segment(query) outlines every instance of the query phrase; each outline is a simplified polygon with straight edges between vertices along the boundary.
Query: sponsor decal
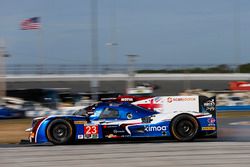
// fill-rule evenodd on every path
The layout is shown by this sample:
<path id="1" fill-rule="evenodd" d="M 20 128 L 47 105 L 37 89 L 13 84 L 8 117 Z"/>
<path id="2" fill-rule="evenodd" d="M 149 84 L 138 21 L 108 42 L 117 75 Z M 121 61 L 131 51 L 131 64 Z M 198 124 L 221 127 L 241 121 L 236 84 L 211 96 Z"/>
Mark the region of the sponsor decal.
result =
<path id="1" fill-rule="evenodd" d="M 197 99 L 193 97 L 175 97 L 177 98 L 168 97 L 167 100 L 168 103 L 176 102 L 181 101 L 194 101 Z"/>
<path id="2" fill-rule="evenodd" d="M 209 124 L 214 124 L 216 122 L 215 118 L 211 117 L 212 118 L 208 118 L 207 121 Z"/>
<path id="3" fill-rule="evenodd" d="M 113 130 L 113 133 L 116 134 L 121 133 L 125 133 L 125 131 L 123 130 L 115 130 L 117 129 Z"/>
<path id="4" fill-rule="evenodd" d="M 117 125 L 104 125 L 104 128 L 116 128 L 120 126 Z"/>
<path id="5" fill-rule="evenodd" d="M 160 131 L 166 131 L 167 130 L 167 126 L 144 126 L 146 132 Z"/>
<path id="6" fill-rule="evenodd" d="M 149 123 L 154 120 L 150 117 L 143 117 L 145 118 L 141 118 L 143 124 L 144 123 Z"/>
<path id="7" fill-rule="evenodd" d="M 202 130 L 216 130 L 216 127 L 202 127 Z"/>
<path id="8" fill-rule="evenodd" d="M 121 101 L 124 102 L 130 101 L 131 102 L 135 100 L 132 98 L 121 98 Z"/>
<path id="9" fill-rule="evenodd" d="M 167 97 L 167 102 L 170 103 L 172 103 L 173 99 L 174 98 L 169 97 L 168 99 Z"/>
<path id="10" fill-rule="evenodd" d="M 154 99 L 156 103 L 157 103 L 161 102 L 162 98 L 160 97 L 155 97 Z"/>
<path id="11" fill-rule="evenodd" d="M 84 137 L 83 133 L 82 135 L 81 133 L 79 136 L 78 134 L 78 139 L 83 139 Z"/>
<path id="12" fill-rule="evenodd" d="M 86 124 L 88 122 L 86 121 L 74 121 L 74 124 Z"/>
<path id="13" fill-rule="evenodd" d="M 214 100 L 210 100 L 204 103 L 204 108 L 205 106 L 206 110 L 210 111 L 214 111 L 215 109 L 215 104 Z"/>
<path id="14" fill-rule="evenodd" d="M 85 134 L 84 137 L 84 139 L 95 139 L 99 138 L 98 134 Z"/>

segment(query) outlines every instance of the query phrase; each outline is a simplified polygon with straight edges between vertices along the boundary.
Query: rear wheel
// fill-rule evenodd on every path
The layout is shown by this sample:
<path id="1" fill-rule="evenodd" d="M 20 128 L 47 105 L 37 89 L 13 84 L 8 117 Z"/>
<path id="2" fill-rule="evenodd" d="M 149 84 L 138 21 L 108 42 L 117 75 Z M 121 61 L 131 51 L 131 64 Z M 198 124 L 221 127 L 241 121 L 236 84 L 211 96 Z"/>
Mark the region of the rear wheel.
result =
<path id="1" fill-rule="evenodd" d="M 46 133 L 49 141 L 53 143 L 54 144 L 70 144 L 72 141 L 73 134 L 73 130 L 71 124 L 67 121 L 63 119 L 55 119 L 48 125 Z"/>
<path id="2" fill-rule="evenodd" d="M 196 118 L 190 115 L 182 114 L 184 115 L 180 115 L 173 119 L 172 123 L 171 124 L 171 132 L 175 139 L 176 139 L 179 141 L 192 141 L 196 136 L 198 132 L 199 126 L 198 122 L 197 122 Z"/>

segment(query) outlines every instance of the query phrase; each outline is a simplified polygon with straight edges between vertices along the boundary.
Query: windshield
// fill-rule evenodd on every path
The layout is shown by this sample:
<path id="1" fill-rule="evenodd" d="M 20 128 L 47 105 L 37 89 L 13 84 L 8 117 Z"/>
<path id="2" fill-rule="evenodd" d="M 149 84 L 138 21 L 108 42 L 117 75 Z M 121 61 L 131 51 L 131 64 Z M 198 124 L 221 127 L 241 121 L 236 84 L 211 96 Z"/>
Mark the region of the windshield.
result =
<path id="1" fill-rule="evenodd" d="M 84 109 L 81 109 L 74 112 L 73 115 L 76 115 L 83 116 L 87 115 L 87 111 L 85 107 Z"/>
<path id="2" fill-rule="evenodd" d="M 88 116 L 94 114 L 95 106 L 96 105 L 91 105 L 93 106 L 89 106 L 87 107 L 74 112 L 73 115 L 86 116 Z"/>

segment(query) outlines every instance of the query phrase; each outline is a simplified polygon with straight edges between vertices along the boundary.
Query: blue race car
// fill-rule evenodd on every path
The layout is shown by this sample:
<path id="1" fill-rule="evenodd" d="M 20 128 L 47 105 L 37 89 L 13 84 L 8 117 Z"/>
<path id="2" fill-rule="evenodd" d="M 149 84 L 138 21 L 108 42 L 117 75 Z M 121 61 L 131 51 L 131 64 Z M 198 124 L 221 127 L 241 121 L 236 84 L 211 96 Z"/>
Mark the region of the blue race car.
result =
<path id="1" fill-rule="evenodd" d="M 101 102 L 78 111 L 72 115 L 68 115 L 60 116 L 54 115 L 46 117 L 41 117 L 33 119 L 31 128 L 27 129 L 26 131 L 30 132 L 29 139 L 31 143 L 45 143 L 50 142 L 54 144 L 69 144 L 81 141 L 85 143 L 89 141 L 113 138 L 137 138 L 160 137 L 173 137 L 179 141 L 191 141 L 197 137 L 217 137 L 216 102 L 215 97 L 209 98 L 198 96 L 159 96 L 143 100 L 137 101 L 132 103 L 122 102 Z"/>
<path id="2" fill-rule="evenodd" d="M 4 106 L 0 106 L 0 119 L 11 119 L 20 118 L 24 118 L 25 116 L 25 110 L 12 108 Z"/>

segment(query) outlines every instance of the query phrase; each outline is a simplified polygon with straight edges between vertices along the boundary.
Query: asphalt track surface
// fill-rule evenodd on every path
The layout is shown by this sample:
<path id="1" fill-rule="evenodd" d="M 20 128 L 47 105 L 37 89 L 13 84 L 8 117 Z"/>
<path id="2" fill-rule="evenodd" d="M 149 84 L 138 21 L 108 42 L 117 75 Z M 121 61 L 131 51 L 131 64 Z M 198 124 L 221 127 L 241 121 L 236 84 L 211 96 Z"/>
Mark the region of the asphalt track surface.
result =
<path id="1" fill-rule="evenodd" d="M 0 145 L 0 167 L 9 167 L 59 166 L 73 166 L 71 167 L 80 166 L 102 167 L 109 166 L 130 167 L 139 166 L 143 167 L 164 166 L 183 166 L 187 167 L 191 166 L 208 167 L 212 166 L 243 167 L 250 167 L 250 117 L 243 117 L 241 118 L 227 118 L 219 119 L 219 135 L 218 139 L 204 140 L 197 140 L 194 142 L 180 143 L 182 142 L 155 140 L 143 142 L 110 142 L 90 144 L 63 146 L 31 145 Z"/>

